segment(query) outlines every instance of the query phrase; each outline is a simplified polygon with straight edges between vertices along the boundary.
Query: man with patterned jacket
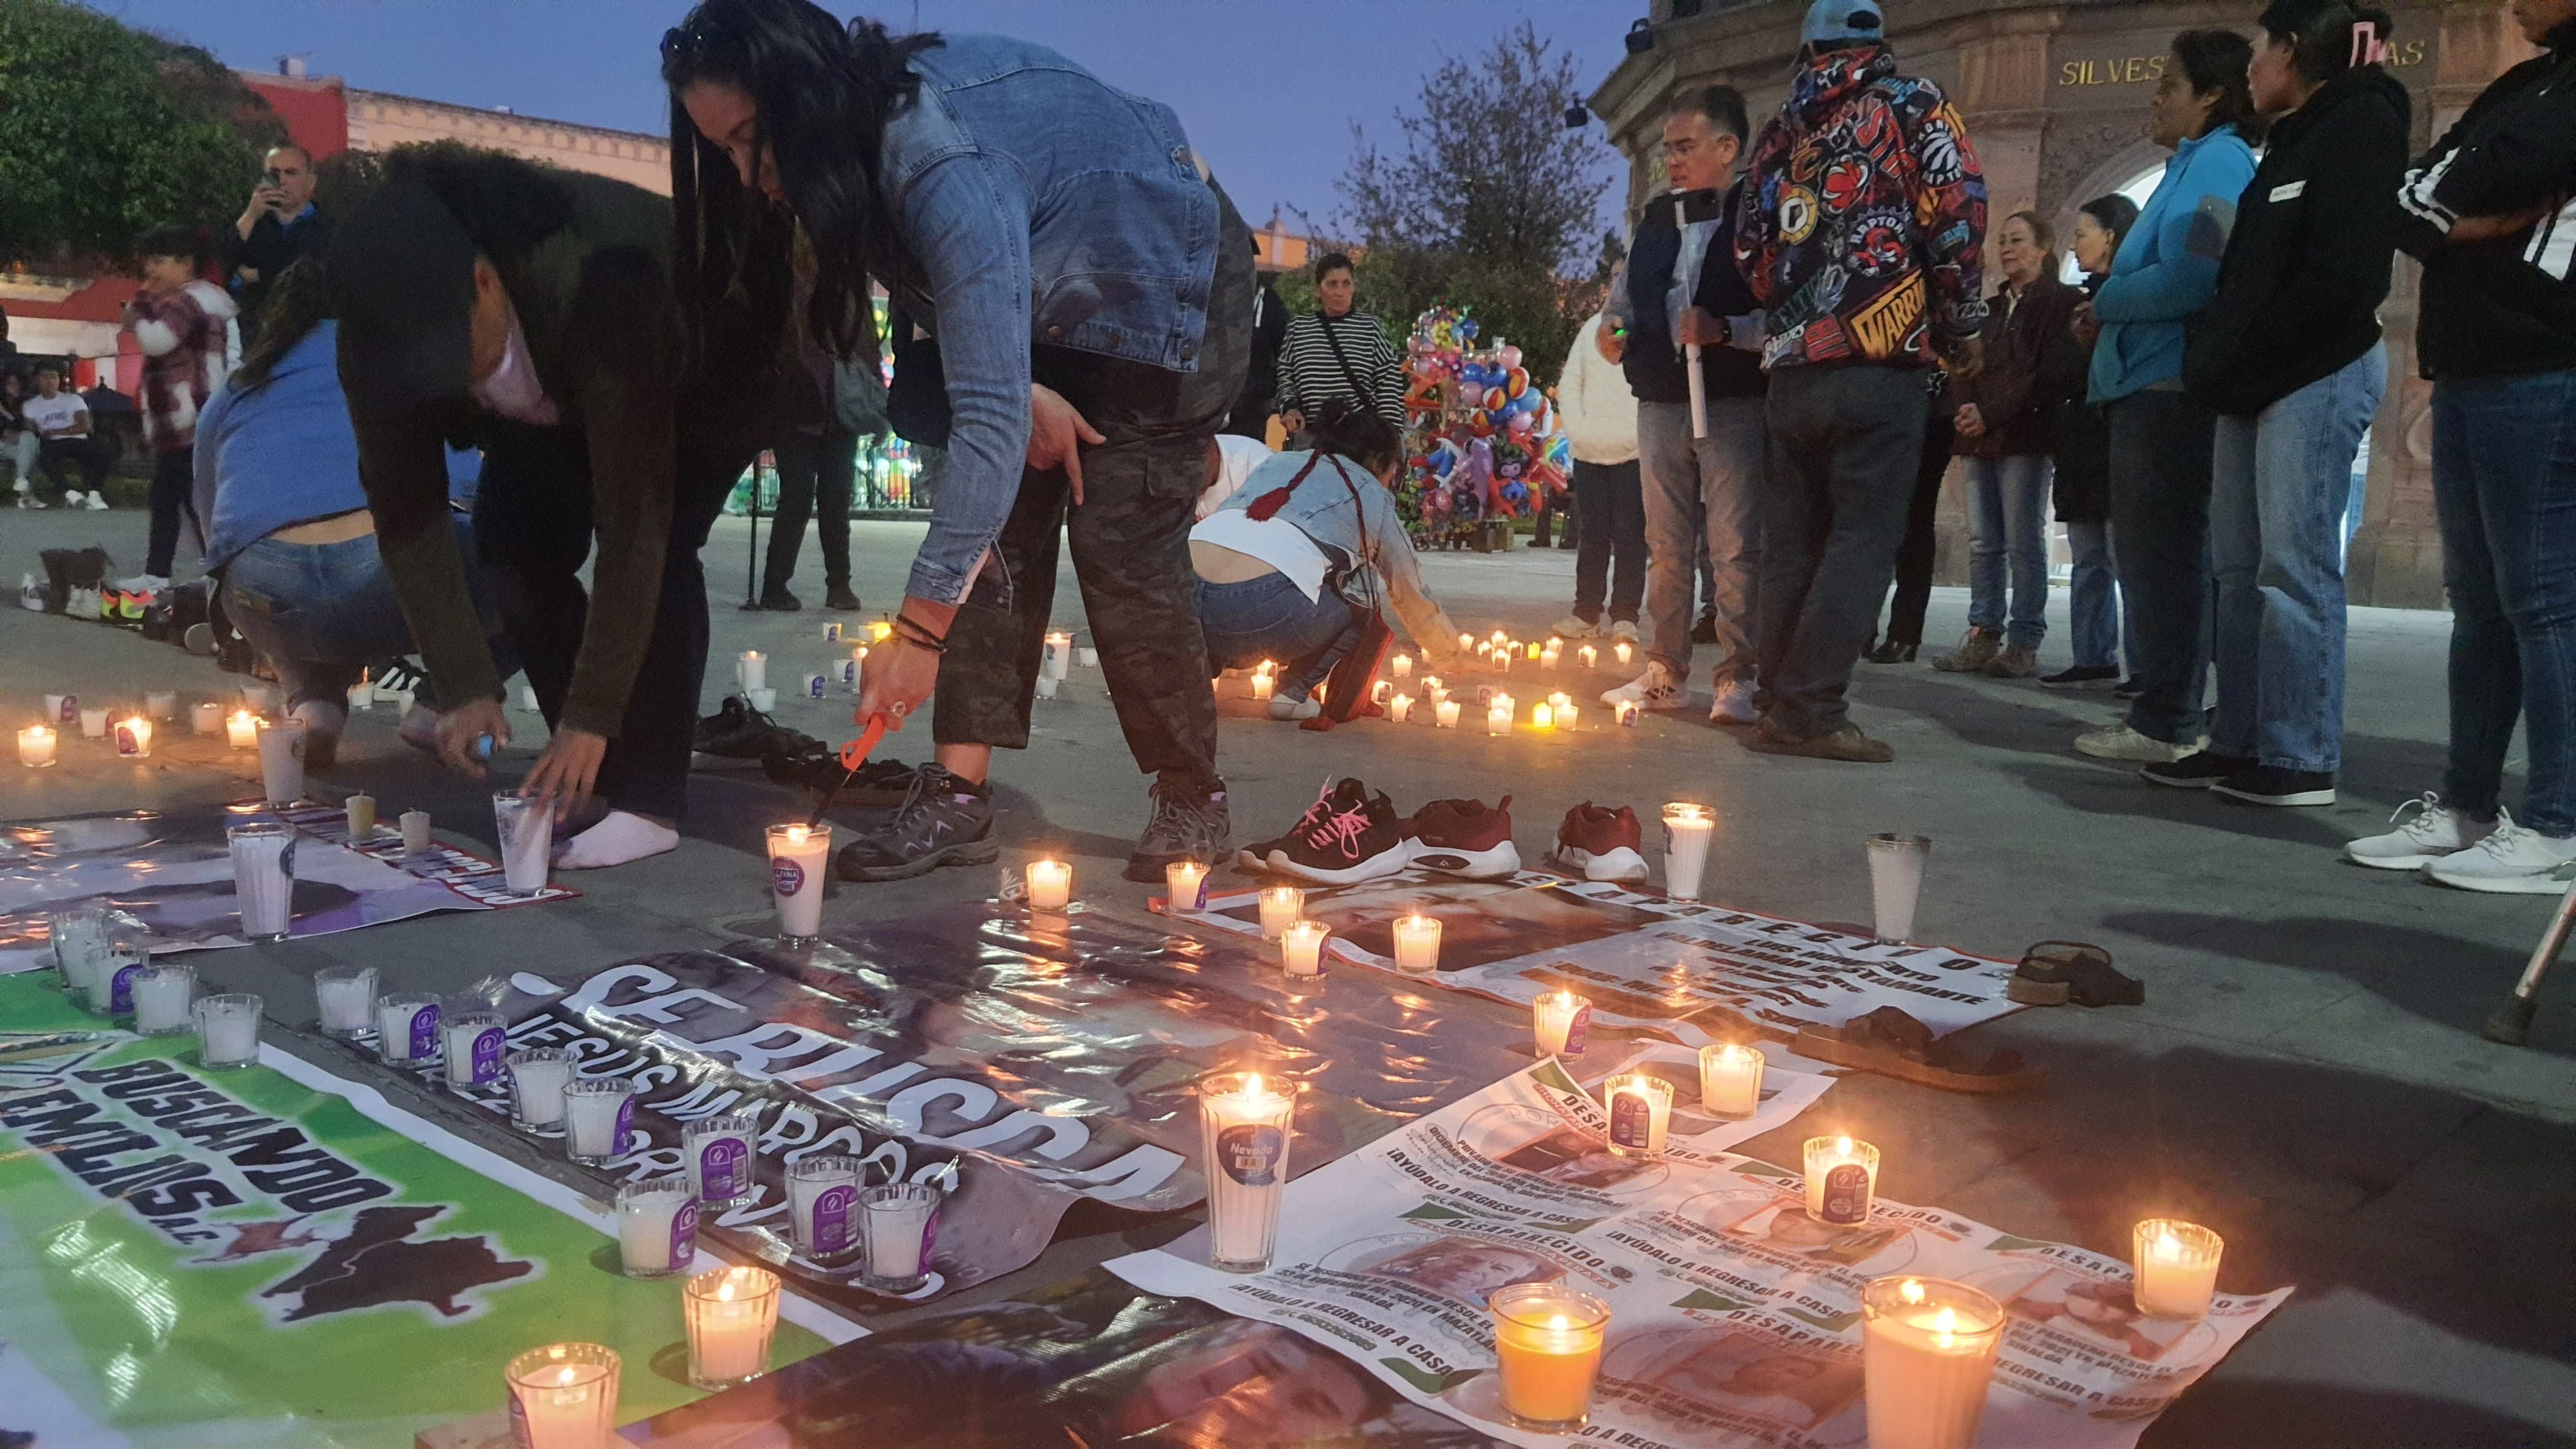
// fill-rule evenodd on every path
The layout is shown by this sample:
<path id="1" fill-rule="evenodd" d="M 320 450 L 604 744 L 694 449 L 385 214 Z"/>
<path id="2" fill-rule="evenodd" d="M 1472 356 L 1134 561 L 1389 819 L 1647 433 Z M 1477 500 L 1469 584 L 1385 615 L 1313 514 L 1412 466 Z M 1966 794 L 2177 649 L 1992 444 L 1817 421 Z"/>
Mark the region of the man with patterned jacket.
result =
<path id="1" fill-rule="evenodd" d="M 1986 188 L 1960 116 L 1932 82 L 1898 74 L 1875 0 L 1814 0 L 1802 27 L 1802 66 L 1787 101 L 1753 145 L 1734 251 L 1752 293 L 1768 312 L 1770 458 L 1758 642 L 1761 720 L 1748 744 L 1757 751 L 1861 762 L 1888 762 L 1894 752 L 1849 722 L 1845 697 L 1853 667 L 1871 637 L 1902 533 L 1928 410 L 1924 370 L 1945 362 L 1955 380 L 1978 367 Z"/>

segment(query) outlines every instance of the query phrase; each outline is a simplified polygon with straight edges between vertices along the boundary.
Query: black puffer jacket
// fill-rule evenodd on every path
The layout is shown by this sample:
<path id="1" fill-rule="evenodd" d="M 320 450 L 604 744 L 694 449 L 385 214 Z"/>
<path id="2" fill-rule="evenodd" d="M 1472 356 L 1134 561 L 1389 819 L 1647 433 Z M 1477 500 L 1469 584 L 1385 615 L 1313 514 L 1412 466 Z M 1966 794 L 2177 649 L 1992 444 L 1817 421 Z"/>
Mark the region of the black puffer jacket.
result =
<path id="1" fill-rule="evenodd" d="M 2222 259 L 2217 295 L 2189 326 L 2184 372 L 2186 390 L 2222 414 L 2249 414 L 2340 370 L 2368 352 L 2382 336 L 2376 312 L 2388 293 L 2399 218 L 2397 191 L 2406 170 L 2411 104 L 2403 85 L 2378 66 L 2366 66 L 2330 82 L 2274 128 L 2255 176 L 2240 198 Z"/>

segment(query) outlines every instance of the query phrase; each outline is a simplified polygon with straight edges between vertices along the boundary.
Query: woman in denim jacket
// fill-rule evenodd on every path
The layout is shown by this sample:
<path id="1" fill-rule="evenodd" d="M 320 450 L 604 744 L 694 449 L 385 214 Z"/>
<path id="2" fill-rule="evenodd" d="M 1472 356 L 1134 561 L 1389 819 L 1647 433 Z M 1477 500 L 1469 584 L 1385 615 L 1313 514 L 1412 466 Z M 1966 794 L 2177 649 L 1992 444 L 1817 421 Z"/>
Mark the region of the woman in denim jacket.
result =
<path id="1" fill-rule="evenodd" d="M 860 707 L 895 721 L 935 694 L 936 762 L 896 818 L 842 851 L 845 879 L 888 879 L 995 858 L 987 775 L 992 747 L 1023 748 L 1054 582 L 1058 524 L 1064 524 L 1121 728 L 1141 769 L 1156 776 L 1153 815 L 1126 873 L 1155 881 L 1172 860 L 1214 861 L 1231 850 L 1204 640 L 1195 619 L 1187 539 L 1213 436 L 1240 390 L 1247 366 L 1254 278 L 1245 225 L 1199 164 L 1170 108 L 1111 88 L 1057 53 L 1004 37 L 916 35 L 897 40 L 871 20 L 842 25 L 806 0 L 705 0 L 663 40 L 663 77 L 671 89 L 682 296 L 696 315 L 728 291 L 766 293 L 783 341 L 874 364 L 871 279 L 938 340 L 948 414 L 947 471 L 889 648 L 873 656 Z"/>

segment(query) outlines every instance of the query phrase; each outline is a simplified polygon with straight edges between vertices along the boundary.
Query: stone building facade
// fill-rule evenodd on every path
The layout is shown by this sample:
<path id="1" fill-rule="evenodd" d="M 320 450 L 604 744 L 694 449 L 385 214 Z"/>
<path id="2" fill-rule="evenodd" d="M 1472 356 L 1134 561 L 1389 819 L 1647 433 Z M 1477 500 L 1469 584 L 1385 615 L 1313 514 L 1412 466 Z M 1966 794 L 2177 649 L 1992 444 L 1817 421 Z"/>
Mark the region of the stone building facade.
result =
<path id="1" fill-rule="evenodd" d="M 1907 70 L 1939 82 L 1963 113 L 1986 175 L 1994 218 L 2028 207 L 2057 219 L 2063 237 L 2080 202 L 2151 177 L 2165 156 L 2143 138 L 2149 102 L 2177 31 L 2221 25 L 2252 34 L 2261 3 L 2208 3 L 2204 0 L 1889 0 L 1888 37 Z M 1806 0 L 1652 0 L 1650 49 L 1629 55 L 1590 100 L 1619 149 L 1631 159 L 1628 212 L 1664 183 L 1655 143 L 1668 97 L 1685 86 L 1725 82 L 1746 94 L 1757 128 L 1785 97 Z M 2442 607 L 2440 550 L 2430 487 L 2430 387 L 2418 377 L 2412 348 L 2417 266 L 2401 256 L 2384 312 L 2392 382 L 2373 429 L 2366 499 L 2347 565 L 2352 603 L 2406 607 Z M 2450 124 L 2495 75 L 2531 54 L 2502 0 L 2382 0 L 2396 20 L 2391 65 L 2413 94 L 2418 147 Z M 1954 488 L 1945 495 L 1942 519 L 1943 576 L 1965 579 L 1965 507 Z"/>

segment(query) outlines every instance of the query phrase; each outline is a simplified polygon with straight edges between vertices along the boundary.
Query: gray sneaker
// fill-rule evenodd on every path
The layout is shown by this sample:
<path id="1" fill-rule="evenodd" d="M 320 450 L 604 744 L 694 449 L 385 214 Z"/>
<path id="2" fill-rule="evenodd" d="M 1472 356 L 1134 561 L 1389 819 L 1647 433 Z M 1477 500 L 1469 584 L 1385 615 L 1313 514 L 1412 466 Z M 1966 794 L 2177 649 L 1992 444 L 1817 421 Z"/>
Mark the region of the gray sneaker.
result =
<path id="1" fill-rule="evenodd" d="M 1205 795 L 1159 782 L 1151 790 L 1153 813 L 1123 873 L 1127 880 L 1148 883 L 1162 883 L 1166 866 L 1188 858 L 1210 866 L 1232 853 L 1229 806 L 1223 789 Z"/>
<path id="2" fill-rule="evenodd" d="M 835 866 L 842 879 L 862 882 L 896 880 L 921 875 L 941 866 L 986 864 L 998 859 L 999 843 L 992 838 L 993 808 L 988 787 L 978 787 L 930 762 L 920 766 L 903 803 L 888 822 L 859 836 L 839 852 Z"/>

